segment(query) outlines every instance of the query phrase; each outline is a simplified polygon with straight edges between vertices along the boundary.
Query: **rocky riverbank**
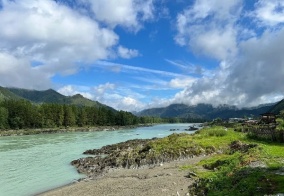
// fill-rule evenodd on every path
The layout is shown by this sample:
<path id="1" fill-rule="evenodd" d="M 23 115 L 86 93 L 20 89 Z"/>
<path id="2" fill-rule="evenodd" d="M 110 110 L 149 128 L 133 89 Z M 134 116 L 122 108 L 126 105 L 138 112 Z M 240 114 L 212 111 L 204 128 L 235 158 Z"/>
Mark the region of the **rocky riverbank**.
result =
<path id="1" fill-rule="evenodd" d="M 85 151 L 84 154 L 90 154 L 90 157 L 83 158 L 72 161 L 71 164 L 76 167 L 79 173 L 83 173 L 87 175 L 85 179 L 81 179 L 77 183 L 42 194 L 45 195 L 114 195 L 118 196 L 131 195 L 186 195 L 188 192 L 188 186 L 193 183 L 193 179 L 188 178 L 188 171 L 180 170 L 181 166 L 194 164 L 207 157 L 214 151 L 206 150 L 192 144 L 188 144 L 184 147 L 180 146 L 177 140 L 190 134 L 173 134 L 164 138 L 140 139 L 136 139 L 111 145 L 105 146 L 99 149 L 93 149 Z M 158 145 L 166 145 L 168 148 L 162 148 Z"/>
<path id="2" fill-rule="evenodd" d="M 92 155 L 92 156 L 72 161 L 71 164 L 76 167 L 79 173 L 87 174 L 88 178 L 93 179 L 110 169 L 117 168 L 134 169 L 141 168 L 150 167 L 162 164 L 171 161 L 191 158 L 195 156 L 206 155 L 213 153 L 215 149 L 209 148 L 204 149 L 199 146 L 191 145 L 187 147 L 183 148 L 175 148 L 176 143 L 174 141 L 178 138 L 184 134 L 173 134 L 165 138 L 171 143 L 172 147 L 166 146 L 170 149 L 161 149 L 157 145 L 160 141 L 162 145 L 164 139 L 153 138 L 151 139 L 137 139 L 110 145 L 105 146 L 100 149 L 94 149 L 85 151 L 84 154 L 88 154 Z"/>
<path id="3" fill-rule="evenodd" d="M 140 124 L 140 125 L 120 126 L 106 126 L 86 127 L 69 127 L 53 128 L 33 129 L 27 129 L 7 130 L 0 130 L 0 136 L 10 136 L 27 135 L 46 134 L 60 133 L 73 132 L 84 132 L 103 131 L 111 131 L 125 129 L 130 129 L 138 127 L 149 126 L 153 126 L 150 124 Z"/>
<path id="4" fill-rule="evenodd" d="M 216 127 L 207 129 L 200 130 L 194 134 L 173 134 L 164 138 L 155 138 L 147 140 L 132 140 L 112 145 L 106 146 L 100 149 L 88 150 L 84 153 L 92 156 L 72 161 L 72 163 L 78 170 L 78 172 L 86 174 L 87 178 L 80 180 L 80 182 L 47 193 L 44 195 L 114 195 L 118 196 L 127 195 L 203 195 L 219 193 L 216 195 L 272 195 L 284 192 L 283 161 L 283 146 L 268 142 L 258 142 L 255 140 L 250 140 L 245 134 L 223 129 L 222 127 Z"/>
<path id="5" fill-rule="evenodd" d="M 93 180 L 86 179 L 66 186 L 43 193 L 41 196 L 67 196 L 90 195 L 120 196 L 153 196 L 160 195 L 183 196 L 188 195 L 188 186 L 192 184 L 194 180 L 187 177 L 189 171 L 179 169 L 185 165 L 193 165 L 208 157 L 203 156 L 185 159 L 168 162 L 150 167 L 142 167 L 139 169 L 127 169 L 123 168 L 117 169 L 110 169 L 102 175 Z"/>

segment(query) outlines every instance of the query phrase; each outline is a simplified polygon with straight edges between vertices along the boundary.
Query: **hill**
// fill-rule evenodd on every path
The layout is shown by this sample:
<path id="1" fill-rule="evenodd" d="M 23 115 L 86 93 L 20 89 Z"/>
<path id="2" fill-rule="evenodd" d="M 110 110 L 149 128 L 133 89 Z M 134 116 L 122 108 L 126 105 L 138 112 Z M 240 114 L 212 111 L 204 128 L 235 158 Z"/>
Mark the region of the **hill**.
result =
<path id="1" fill-rule="evenodd" d="M 73 96 L 65 96 L 52 89 L 45 90 L 41 91 L 37 90 L 32 90 L 17 88 L 8 88 L 0 87 L 0 101 L 4 99 L 23 99 L 28 100 L 34 103 L 40 104 L 41 103 L 48 103 L 67 104 L 71 104 L 81 106 L 86 106 L 103 107 L 114 111 L 116 110 L 112 108 L 97 101 L 93 101 L 82 96 L 83 95 L 77 94 Z"/>
<path id="2" fill-rule="evenodd" d="M 172 117 L 176 117 L 196 119 L 204 119 L 211 120 L 217 118 L 227 119 L 230 118 L 240 118 L 245 116 L 249 117 L 258 116 L 262 113 L 264 113 L 268 111 L 272 108 L 274 104 L 261 105 L 257 107 L 247 108 L 238 109 L 238 108 L 234 106 L 224 105 L 219 105 L 218 107 L 214 107 L 210 104 L 199 104 L 194 106 L 190 106 L 183 104 L 173 104 L 169 106 L 162 108 L 157 108 L 147 109 L 140 112 L 136 115 L 143 116 L 152 116 L 166 118 Z"/>
<path id="3" fill-rule="evenodd" d="M 37 103 L 54 103 L 65 104 L 69 104 L 68 101 L 68 97 L 65 96 L 59 93 L 54 90 L 50 89 L 42 91 L 35 90 L 31 90 L 18 88 L 6 88 L 6 89 L 15 94 L 32 102 Z"/>
<path id="4" fill-rule="evenodd" d="M 284 99 L 282 99 L 282 100 L 275 104 L 269 111 L 270 112 L 275 114 L 279 114 L 280 112 L 280 111 L 284 110 Z"/>
<path id="5" fill-rule="evenodd" d="M 12 99 L 16 100 L 23 99 L 23 98 L 17 95 L 5 88 L 0 86 L 0 101 L 7 99 Z"/>

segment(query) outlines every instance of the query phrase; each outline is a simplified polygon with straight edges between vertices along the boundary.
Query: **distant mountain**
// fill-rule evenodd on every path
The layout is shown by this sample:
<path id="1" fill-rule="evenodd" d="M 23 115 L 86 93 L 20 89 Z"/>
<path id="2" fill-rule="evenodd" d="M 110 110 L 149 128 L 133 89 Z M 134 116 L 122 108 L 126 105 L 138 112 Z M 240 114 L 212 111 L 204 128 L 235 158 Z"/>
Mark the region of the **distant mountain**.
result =
<path id="1" fill-rule="evenodd" d="M 0 87 L 0 101 L 1 101 L 1 97 L 4 97 L 2 99 L 25 99 L 30 101 L 34 103 L 47 103 L 68 104 L 72 104 L 80 106 L 86 106 L 103 107 L 114 111 L 116 110 L 112 108 L 99 102 L 88 99 L 79 94 L 77 94 L 73 96 L 65 96 L 52 89 L 45 90 L 41 91 L 36 90 L 32 90 L 17 88 L 8 88 Z"/>
<path id="2" fill-rule="evenodd" d="M 38 103 L 49 103 L 70 104 L 69 100 L 68 102 L 68 97 L 65 96 L 59 93 L 54 90 L 50 89 L 42 91 L 35 90 L 31 90 L 18 88 L 6 88 L 6 89 L 19 96 L 31 101 L 31 102 Z"/>
<path id="3" fill-rule="evenodd" d="M 68 100 L 69 100 L 71 104 L 78 105 L 86 106 L 90 106 L 103 107 L 113 111 L 117 111 L 115 109 L 111 107 L 101 103 L 100 102 L 91 100 L 84 97 L 80 94 L 76 94 L 76 95 L 69 97 L 68 96 Z"/>
<path id="4" fill-rule="evenodd" d="M 0 86 L 0 101 L 7 99 L 12 99 L 16 100 L 23 99 L 23 98 L 17 95 L 5 88 Z"/>
<path id="5" fill-rule="evenodd" d="M 282 99 L 282 100 L 275 104 L 268 112 L 274 113 L 275 114 L 279 114 L 280 112 L 280 111 L 284 110 L 284 99 Z"/>
<path id="6" fill-rule="evenodd" d="M 136 115 L 143 116 L 152 116 L 165 118 L 168 117 L 176 117 L 196 119 L 206 119 L 211 120 L 217 118 L 227 119 L 235 117 L 238 118 L 246 116 L 249 117 L 254 116 L 258 116 L 262 113 L 264 113 L 268 111 L 272 108 L 274 104 L 262 105 L 258 107 L 238 109 L 237 107 L 233 106 L 225 105 L 221 105 L 217 107 L 213 107 L 212 105 L 208 104 L 199 104 L 194 106 L 190 106 L 183 104 L 173 104 L 169 106 L 162 108 L 157 108 L 147 109 L 140 112 Z"/>

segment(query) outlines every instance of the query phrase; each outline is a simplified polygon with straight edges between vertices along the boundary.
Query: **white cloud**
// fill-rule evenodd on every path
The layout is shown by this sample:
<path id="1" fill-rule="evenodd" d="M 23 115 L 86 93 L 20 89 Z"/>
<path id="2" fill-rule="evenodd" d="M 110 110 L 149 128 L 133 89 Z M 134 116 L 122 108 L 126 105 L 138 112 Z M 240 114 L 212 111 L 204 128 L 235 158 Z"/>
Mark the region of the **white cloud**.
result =
<path id="1" fill-rule="evenodd" d="M 261 25 L 268 26 L 274 26 L 284 22 L 284 2 L 281 0 L 274 0 L 270 1 L 266 0 L 259 0 L 255 5 L 256 9 L 252 12 L 252 14 Z"/>
<path id="2" fill-rule="evenodd" d="M 33 88 L 45 88 L 52 76 L 59 73 L 66 75 L 76 73 L 83 64 L 85 66 L 97 60 L 112 58 L 119 55 L 125 58 L 130 58 L 138 55 L 138 51 L 119 46 L 119 54 L 115 54 L 119 38 L 113 29 L 109 28 L 79 11 L 57 2 L 48 0 L 26 0 L 24 1 L 16 0 L 14 1 L 3 1 L 0 11 L 0 24 L 1 28 L 0 35 L 0 51 L 5 53 L 19 61 L 24 59 L 25 63 L 14 68 L 14 72 L 20 69 L 25 69 L 34 78 L 38 77 L 31 74 L 45 75 L 42 86 L 40 81 L 37 85 L 30 85 L 29 77 L 22 77 L 20 87 Z M 140 24 L 137 18 L 141 11 L 143 17 L 139 20 L 150 19 L 150 13 L 146 5 L 151 5 L 150 1 L 133 5 L 130 9 L 133 11 L 137 25 Z M 16 85 L 12 77 L 6 77 L 5 82 L 2 78 L 3 85 Z M 39 65 L 34 69 L 33 62 L 39 62 Z M 112 1 L 110 6 L 116 6 L 116 1 Z M 95 1 L 91 4 L 98 4 L 103 2 L 102 1 Z M 110 13 L 119 12 L 119 9 L 115 11 L 109 9 Z M 11 68 L 13 66 L 6 63 L 7 66 Z M 124 5 L 127 10 L 127 1 Z M 122 14 L 124 17 L 128 12 Z M 125 21 L 117 21 L 122 23 Z M 25 68 L 20 67 L 25 65 Z"/>
<path id="3" fill-rule="evenodd" d="M 186 76 L 178 73 L 169 72 L 160 70 L 151 69 L 142 67 L 128 65 L 115 63 L 104 61 L 97 61 L 97 63 L 93 66 L 105 66 L 106 68 L 110 68 L 114 70 L 115 71 L 125 72 L 132 73 L 138 73 L 140 74 L 142 72 L 148 73 L 155 74 L 163 76 L 172 77 L 182 77 Z"/>
<path id="4" fill-rule="evenodd" d="M 65 86 L 64 86 L 58 89 L 57 91 L 62 94 L 66 96 L 72 96 L 78 94 L 80 94 L 85 97 L 89 99 L 93 99 L 95 97 L 89 92 L 89 88 L 84 87 L 81 86 L 67 85 Z M 87 92 L 82 90 L 84 89 L 86 88 Z"/>
<path id="5" fill-rule="evenodd" d="M 178 34 L 175 37 L 175 42 L 182 46 L 187 46 L 191 49 L 196 53 L 215 58 L 221 60 L 228 58 L 237 54 L 237 33 L 238 29 L 236 23 L 242 9 L 241 4 L 241 0 L 235 1 L 213 0 L 215 1 L 196 0 L 192 7 L 185 9 L 182 13 L 178 14 L 176 22 L 177 22 L 176 28 L 177 27 Z"/>
<path id="6" fill-rule="evenodd" d="M 100 102 L 110 106 L 118 110 L 134 111 L 138 111 L 144 108 L 145 104 L 140 101 L 142 99 L 146 96 L 131 90 L 131 87 L 128 86 L 126 87 L 121 86 L 110 83 L 105 83 L 107 84 L 102 84 L 95 87 L 93 87 L 93 91 L 95 99 L 96 100 Z"/>
<path id="7" fill-rule="evenodd" d="M 170 79 L 169 86 L 172 88 L 185 88 L 190 86 L 197 80 L 193 78 L 176 78 L 171 80 Z"/>
<path id="8" fill-rule="evenodd" d="M 115 84 L 109 83 L 105 83 L 107 84 L 103 84 L 93 88 L 96 96 L 97 96 L 98 99 L 100 99 L 99 96 L 103 96 L 104 95 L 106 91 L 115 89 Z"/>
<path id="9" fill-rule="evenodd" d="M 205 77 L 198 79 L 190 86 L 175 95 L 172 101 L 175 103 L 180 102 L 189 104 L 206 103 L 210 103 L 215 105 L 224 104 L 235 105 L 240 107 L 245 106 L 255 106 L 262 103 L 267 103 L 279 101 L 284 95 L 284 76 L 284 59 L 282 52 L 284 49 L 284 37 L 284 27 L 283 27 L 276 31 L 267 30 L 260 37 L 253 37 L 247 40 L 243 40 L 239 45 L 239 56 L 235 58 L 231 58 L 230 61 L 221 61 L 219 66 L 210 77 Z"/>
<path id="10" fill-rule="evenodd" d="M 276 32 L 266 31 L 261 37 L 257 38 L 252 38 L 244 42 L 240 45 L 242 57 L 236 61 L 232 68 L 233 68 L 228 78 L 228 82 L 230 82 L 231 87 L 237 92 L 241 92 L 245 94 L 245 102 L 251 104 L 255 102 L 259 102 L 265 99 L 264 97 L 268 98 L 272 95 L 278 96 L 279 95 L 283 95 L 284 89 L 283 85 L 284 81 L 284 58 L 282 52 L 284 49 L 284 45 L 280 43 L 284 43 L 284 28 L 283 28 Z M 234 93 L 230 91 L 232 94 Z"/>
<path id="11" fill-rule="evenodd" d="M 40 68 L 36 67 L 31 67 L 28 60 L 24 58 L 16 58 L 13 56 L 9 54 L 2 52 L 0 52 L 0 86 L 15 87 L 21 88 L 40 89 L 44 89 L 48 88 L 51 84 L 50 83 L 50 79 L 52 75 L 51 73 L 41 71 Z"/>
<path id="12" fill-rule="evenodd" d="M 89 0 L 92 7 L 92 11 L 93 11 L 97 20 L 104 22 L 111 26 L 113 28 L 119 25 L 130 29 L 135 31 L 139 30 L 142 26 L 141 25 L 141 21 L 149 20 L 149 19 L 153 18 L 154 7 L 153 4 L 153 0 L 119 0 L 121 1 L 113 0 L 107 0 L 109 1 L 101 0 Z"/>
<path id="13" fill-rule="evenodd" d="M 139 55 L 139 52 L 137 50 L 131 49 L 126 48 L 122 46 L 119 46 L 118 49 L 118 55 L 123 58 L 128 59 L 135 57 Z"/>
<path id="14" fill-rule="evenodd" d="M 92 87 L 73 85 L 67 85 L 60 88 L 57 91 L 62 94 L 66 96 L 72 96 L 76 94 L 80 94 L 89 99 L 101 102 L 102 103 L 114 108 L 118 110 L 137 111 L 141 110 L 145 105 L 140 101 L 141 95 L 130 90 L 121 87 L 117 87 L 117 85 L 110 83 L 104 83 L 106 84 L 101 84 L 97 86 Z"/>
<path id="15" fill-rule="evenodd" d="M 137 100 L 133 98 L 129 97 L 124 97 L 118 107 L 122 110 L 126 108 L 127 108 L 128 111 L 139 111 L 144 105 L 144 104 Z"/>
<path id="16" fill-rule="evenodd" d="M 51 59 L 60 61 L 65 59 L 80 60 L 84 59 L 91 60 L 105 58 L 109 56 L 109 49 L 118 42 L 118 37 L 114 32 L 105 28 L 101 28 L 98 23 L 76 12 L 65 6 L 58 4 L 54 1 L 42 0 L 37 1 L 31 0 L 22 1 L 8 2 L 4 4 L 3 10 L 0 11 L 0 24 L 2 29 L 0 33 L 1 47 L 18 56 L 29 56 L 34 59 L 44 61 Z"/>
<path id="17" fill-rule="evenodd" d="M 184 73 L 188 74 L 203 75 L 207 73 L 209 71 L 207 70 L 206 70 L 199 65 L 195 65 L 191 63 L 179 61 L 175 61 L 167 59 L 165 59 L 165 61 L 181 69 Z"/>

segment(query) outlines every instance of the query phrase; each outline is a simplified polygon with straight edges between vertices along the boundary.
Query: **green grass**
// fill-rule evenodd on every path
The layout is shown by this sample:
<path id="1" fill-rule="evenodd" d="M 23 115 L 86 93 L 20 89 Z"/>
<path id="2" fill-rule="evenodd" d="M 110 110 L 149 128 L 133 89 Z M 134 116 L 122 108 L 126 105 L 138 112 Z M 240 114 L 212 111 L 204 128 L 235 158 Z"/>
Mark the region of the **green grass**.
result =
<path id="1" fill-rule="evenodd" d="M 260 141 L 246 137 L 246 133 L 236 132 L 231 129 L 226 130 L 222 127 L 205 128 L 194 135 L 177 135 L 172 138 L 164 138 L 156 146 L 160 151 L 164 151 L 168 148 L 176 149 L 194 146 L 201 149 L 205 152 L 207 147 L 213 149 L 213 151 L 218 153 L 202 161 L 196 165 L 185 165 L 179 169 L 191 171 L 197 174 L 196 183 L 190 188 L 190 192 L 197 195 L 201 194 L 210 195 L 258 195 L 284 193 L 284 175 L 277 175 L 277 171 L 284 170 L 284 145 L 279 143 L 275 143 L 267 141 Z M 240 141 L 241 144 L 256 144 L 256 147 L 252 147 L 245 151 L 232 151 L 229 146 L 234 141 Z M 257 167 L 255 168 L 249 167 L 250 163 L 255 163 L 265 164 L 266 168 Z"/>
<path id="2" fill-rule="evenodd" d="M 217 149 L 221 149 L 223 150 L 227 148 L 228 144 L 229 144 L 233 141 L 238 140 L 243 140 L 245 137 L 245 135 L 241 133 L 233 131 L 233 129 L 228 129 L 226 132 L 223 127 L 214 127 L 212 128 L 207 128 L 202 130 L 197 134 L 194 135 L 193 138 L 196 143 L 204 147 L 214 146 Z M 225 134 L 222 133 L 225 132 Z M 213 133 L 215 132 L 216 134 Z"/>
<path id="3" fill-rule="evenodd" d="M 191 191 L 195 194 L 216 195 L 258 195 L 278 193 L 283 192 L 284 176 L 278 175 L 275 174 L 275 170 L 271 170 L 264 168 L 255 168 L 247 167 L 247 164 L 252 161 L 252 157 L 255 161 L 254 152 L 256 151 L 252 150 L 245 154 L 237 152 L 233 154 L 222 154 L 216 155 L 208 159 L 202 161 L 195 166 L 188 167 L 189 170 L 195 172 L 198 176 L 198 180 L 197 187 L 191 187 Z M 195 169 L 201 166 L 206 169 L 208 169 L 203 171 Z"/>

